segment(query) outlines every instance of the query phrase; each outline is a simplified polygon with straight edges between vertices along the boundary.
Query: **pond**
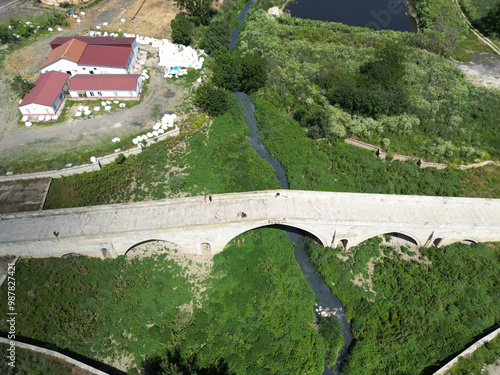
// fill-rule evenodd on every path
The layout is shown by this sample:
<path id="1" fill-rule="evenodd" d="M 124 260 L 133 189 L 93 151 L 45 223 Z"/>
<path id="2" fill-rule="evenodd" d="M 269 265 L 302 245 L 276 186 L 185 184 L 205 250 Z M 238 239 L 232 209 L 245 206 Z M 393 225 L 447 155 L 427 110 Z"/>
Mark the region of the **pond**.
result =
<path id="1" fill-rule="evenodd" d="M 368 27 L 375 30 L 380 30 L 387 29 L 399 31 L 416 32 L 417 28 L 416 20 L 408 13 L 404 0 L 290 0 L 285 6 L 284 11 L 295 17 L 299 18 L 333 22 L 339 22 L 351 26 L 355 26 Z"/>

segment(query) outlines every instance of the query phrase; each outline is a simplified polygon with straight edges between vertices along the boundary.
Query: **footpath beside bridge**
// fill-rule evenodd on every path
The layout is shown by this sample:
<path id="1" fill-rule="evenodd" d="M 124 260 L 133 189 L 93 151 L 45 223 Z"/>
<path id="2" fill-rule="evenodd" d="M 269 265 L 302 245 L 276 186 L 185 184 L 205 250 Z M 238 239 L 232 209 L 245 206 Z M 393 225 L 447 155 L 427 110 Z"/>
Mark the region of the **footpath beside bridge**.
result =
<path id="1" fill-rule="evenodd" d="M 500 199 L 490 199 L 433 197 L 281 190 L 214 195 L 212 202 L 202 196 L 166 200 L 31 212 L 0 215 L 0 255 L 16 255 L 26 257 L 38 257 L 61 256 L 72 253 L 96 257 L 114 257 L 122 255 L 138 244 L 153 240 L 160 240 L 175 244 L 181 251 L 196 253 L 210 252 L 214 254 L 222 251 L 230 240 L 242 233 L 260 227 L 278 224 L 298 228 L 312 234 L 325 246 L 354 246 L 371 237 L 386 234 L 396 235 L 409 240 L 420 246 L 445 245 L 459 241 L 481 242 L 500 241 Z M 238 212 L 246 212 L 246 218 L 238 217 Z"/>

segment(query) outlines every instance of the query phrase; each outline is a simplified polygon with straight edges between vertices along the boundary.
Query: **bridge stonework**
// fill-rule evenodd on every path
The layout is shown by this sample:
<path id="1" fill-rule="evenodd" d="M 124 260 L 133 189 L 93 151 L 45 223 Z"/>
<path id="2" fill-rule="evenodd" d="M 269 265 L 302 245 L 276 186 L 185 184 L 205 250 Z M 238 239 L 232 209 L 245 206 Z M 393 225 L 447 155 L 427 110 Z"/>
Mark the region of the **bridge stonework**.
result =
<path id="1" fill-rule="evenodd" d="M 352 247 L 372 237 L 385 234 L 396 234 L 408 239 L 420 246 L 445 245 L 460 241 L 481 242 L 500 241 L 500 199 L 433 197 L 281 190 L 214 195 L 212 202 L 202 196 L 135 203 L 52 210 L 0 215 L 0 255 L 17 255 L 25 257 L 40 257 L 63 256 L 71 253 L 103 258 L 121 256 L 138 244 L 153 240 L 165 241 L 176 245 L 181 251 L 195 253 L 209 252 L 213 254 L 221 252 L 230 240 L 242 233 L 257 228 L 272 225 L 283 225 L 298 228 L 312 234 L 325 246 L 339 246 Z M 237 216 L 241 212 L 245 212 L 246 217 Z"/>

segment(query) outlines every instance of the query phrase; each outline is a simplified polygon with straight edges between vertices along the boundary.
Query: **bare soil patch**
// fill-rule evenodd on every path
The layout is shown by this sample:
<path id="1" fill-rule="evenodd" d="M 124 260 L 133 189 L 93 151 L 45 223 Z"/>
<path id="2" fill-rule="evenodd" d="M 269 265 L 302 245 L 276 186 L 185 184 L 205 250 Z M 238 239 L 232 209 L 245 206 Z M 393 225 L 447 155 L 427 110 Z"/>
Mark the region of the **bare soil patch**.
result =
<path id="1" fill-rule="evenodd" d="M 500 56 L 492 54 L 471 54 L 472 63 L 465 63 L 453 62 L 454 66 L 467 76 L 468 80 L 475 85 L 486 87 L 492 89 L 500 89 Z"/>
<path id="2" fill-rule="evenodd" d="M 8 213 L 32 211 L 37 211 L 42 209 L 51 179 L 49 178 L 40 179 L 2 182 L 0 184 L 0 214 Z"/>

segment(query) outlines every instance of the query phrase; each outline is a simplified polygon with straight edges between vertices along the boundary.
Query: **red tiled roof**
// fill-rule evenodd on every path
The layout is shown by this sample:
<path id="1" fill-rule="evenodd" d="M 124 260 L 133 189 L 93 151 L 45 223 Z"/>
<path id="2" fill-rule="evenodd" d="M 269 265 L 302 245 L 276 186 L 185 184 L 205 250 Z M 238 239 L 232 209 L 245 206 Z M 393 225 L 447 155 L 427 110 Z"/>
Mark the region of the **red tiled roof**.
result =
<path id="1" fill-rule="evenodd" d="M 94 90 L 111 91 L 115 90 L 120 91 L 132 91 L 136 89 L 137 81 L 140 75 L 138 74 L 105 74 L 95 75 L 79 74 L 72 77 L 70 81 L 69 88 L 70 91 L 79 90 Z"/>
<path id="2" fill-rule="evenodd" d="M 132 52 L 132 48 L 114 47 L 107 46 L 89 45 L 85 50 L 78 62 L 79 65 L 99 66 L 118 67 L 125 68 L 128 60 Z"/>
<path id="3" fill-rule="evenodd" d="M 35 86 L 31 90 L 22 100 L 18 107 L 24 106 L 30 104 L 36 104 L 48 106 L 52 106 L 63 88 L 70 74 L 55 71 L 51 71 L 40 75 L 35 82 Z"/>
<path id="4" fill-rule="evenodd" d="M 75 39 L 71 39 L 60 46 L 50 51 L 48 56 L 46 60 L 42 64 L 40 68 L 41 69 L 62 58 L 78 63 L 79 60 L 83 54 L 86 49 L 87 44 L 81 41 Z"/>
<path id="5" fill-rule="evenodd" d="M 136 39 L 132 37 L 100 37 L 76 36 L 74 37 L 57 37 L 49 44 L 53 49 L 59 46 L 72 39 L 76 39 L 83 42 L 87 43 L 89 45 L 97 45 L 120 46 L 131 46 Z"/>

